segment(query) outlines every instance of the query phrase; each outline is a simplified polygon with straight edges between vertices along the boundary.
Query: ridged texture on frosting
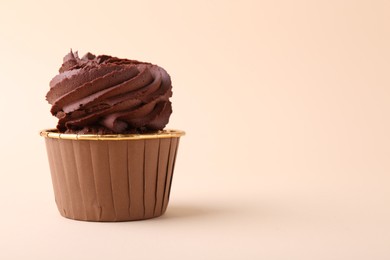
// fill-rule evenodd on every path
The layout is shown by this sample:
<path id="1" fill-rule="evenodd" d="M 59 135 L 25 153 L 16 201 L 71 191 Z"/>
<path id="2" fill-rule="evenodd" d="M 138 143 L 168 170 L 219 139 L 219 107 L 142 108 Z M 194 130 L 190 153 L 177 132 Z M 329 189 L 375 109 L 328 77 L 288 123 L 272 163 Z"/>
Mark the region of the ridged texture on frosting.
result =
<path id="1" fill-rule="evenodd" d="M 47 101 L 52 105 L 51 113 L 59 119 L 57 127 L 61 132 L 74 133 L 97 133 L 101 134 L 118 133 L 139 133 L 163 129 L 168 122 L 172 109 L 169 99 L 172 94 L 171 80 L 167 72 L 159 66 L 148 63 L 125 59 L 121 59 L 105 55 L 96 56 L 88 53 L 80 59 L 76 53 L 71 51 L 65 58 L 58 75 L 53 78 L 50 83 L 50 89 L 46 96 Z"/>

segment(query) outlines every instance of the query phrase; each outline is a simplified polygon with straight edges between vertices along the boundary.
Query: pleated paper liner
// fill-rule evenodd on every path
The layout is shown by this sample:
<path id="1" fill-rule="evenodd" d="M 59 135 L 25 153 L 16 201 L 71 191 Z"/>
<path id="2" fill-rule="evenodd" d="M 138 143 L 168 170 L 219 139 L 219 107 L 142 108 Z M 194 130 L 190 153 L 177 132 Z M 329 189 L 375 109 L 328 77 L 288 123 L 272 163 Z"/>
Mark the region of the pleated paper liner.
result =
<path id="1" fill-rule="evenodd" d="M 184 135 L 184 131 L 172 130 L 164 130 L 152 134 L 130 135 L 90 135 L 62 134 L 52 130 L 45 130 L 40 133 L 45 139 L 56 203 L 61 215 L 71 219 L 90 221 L 125 221 L 147 219 L 161 216 L 167 209 L 178 146 L 180 137 Z"/>

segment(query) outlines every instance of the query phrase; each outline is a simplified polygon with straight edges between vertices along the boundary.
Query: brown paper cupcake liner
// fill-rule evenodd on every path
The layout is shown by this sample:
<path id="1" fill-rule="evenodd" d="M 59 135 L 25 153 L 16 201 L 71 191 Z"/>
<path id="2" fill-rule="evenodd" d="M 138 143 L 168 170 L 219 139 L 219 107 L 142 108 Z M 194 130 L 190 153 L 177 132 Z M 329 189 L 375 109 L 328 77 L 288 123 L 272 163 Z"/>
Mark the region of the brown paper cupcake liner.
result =
<path id="1" fill-rule="evenodd" d="M 175 162 L 180 137 L 185 133 L 181 131 L 171 130 L 161 131 L 154 134 L 132 135 L 81 135 L 61 134 L 53 130 L 45 130 L 40 133 L 45 138 L 56 204 L 61 215 L 67 218 L 90 221 L 123 221 L 147 219 L 160 216 L 167 210 Z"/>

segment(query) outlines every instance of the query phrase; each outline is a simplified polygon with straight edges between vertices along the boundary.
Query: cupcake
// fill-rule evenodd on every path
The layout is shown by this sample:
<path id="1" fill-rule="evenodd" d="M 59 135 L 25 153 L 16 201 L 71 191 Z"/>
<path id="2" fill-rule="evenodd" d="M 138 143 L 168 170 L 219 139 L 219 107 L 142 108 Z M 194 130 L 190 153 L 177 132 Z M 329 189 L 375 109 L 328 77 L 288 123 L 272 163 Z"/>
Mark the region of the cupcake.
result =
<path id="1" fill-rule="evenodd" d="M 166 211 L 169 199 L 174 168 L 180 136 L 184 135 L 184 131 L 164 129 L 172 112 L 172 107 L 169 99 L 172 95 L 172 87 L 170 77 L 164 69 L 154 64 L 104 55 L 95 56 L 89 52 L 80 59 L 77 52 L 71 52 L 66 55 L 57 75 L 50 81 L 50 89 L 45 97 L 51 105 L 51 113 L 59 119 L 56 129 L 43 130 L 40 134 L 45 138 L 56 204 L 61 216 L 72 219 L 90 221 L 125 221 L 146 219 L 160 216 Z"/>

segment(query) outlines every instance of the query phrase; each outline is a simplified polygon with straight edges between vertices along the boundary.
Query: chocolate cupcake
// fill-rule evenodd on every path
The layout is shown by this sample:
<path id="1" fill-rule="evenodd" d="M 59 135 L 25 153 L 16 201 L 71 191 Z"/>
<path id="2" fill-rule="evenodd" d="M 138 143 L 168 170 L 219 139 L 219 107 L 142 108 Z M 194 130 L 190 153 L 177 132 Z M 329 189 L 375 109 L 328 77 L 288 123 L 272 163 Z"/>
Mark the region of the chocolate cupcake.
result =
<path id="1" fill-rule="evenodd" d="M 51 105 L 51 113 L 58 118 L 57 128 L 41 131 L 41 136 L 45 137 L 56 203 L 62 216 L 73 219 L 92 221 L 122 221 L 146 219 L 161 216 L 167 208 L 176 156 L 180 138 L 185 132 L 176 130 L 164 130 L 172 111 L 171 101 L 172 87 L 170 77 L 166 71 L 159 66 L 148 63 L 102 55 L 98 56 L 88 53 L 81 58 L 71 51 L 65 58 L 58 75 L 52 79 L 46 98 Z"/>

